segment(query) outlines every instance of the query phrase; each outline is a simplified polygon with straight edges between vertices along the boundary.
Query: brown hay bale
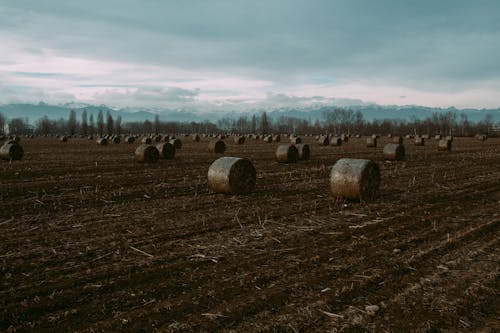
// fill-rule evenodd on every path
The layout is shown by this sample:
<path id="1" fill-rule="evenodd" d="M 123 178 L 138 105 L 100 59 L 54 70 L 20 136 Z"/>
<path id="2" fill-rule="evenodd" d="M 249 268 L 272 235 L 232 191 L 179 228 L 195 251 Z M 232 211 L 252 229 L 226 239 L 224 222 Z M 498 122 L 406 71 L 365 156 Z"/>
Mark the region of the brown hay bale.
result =
<path id="1" fill-rule="evenodd" d="M 452 146 L 452 142 L 450 140 L 446 139 L 440 139 L 438 143 L 438 151 L 451 151 Z"/>
<path id="2" fill-rule="evenodd" d="M 238 145 L 240 145 L 244 144 L 245 140 L 245 137 L 243 136 L 237 136 L 235 137 L 234 138 L 234 143 Z"/>
<path id="3" fill-rule="evenodd" d="M 338 137 L 334 137 L 330 139 L 330 145 L 333 146 L 341 146 L 342 144 L 342 139 Z"/>
<path id="4" fill-rule="evenodd" d="M 0 159 L 7 160 L 21 160 L 24 154 L 24 150 L 23 150 L 22 146 L 13 140 L 9 140 L 0 147 Z"/>
<path id="5" fill-rule="evenodd" d="M 141 144 L 145 144 L 149 145 L 152 144 L 152 139 L 149 137 L 143 137 L 141 140 Z"/>
<path id="6" fill-rule="evenodd" d="M 487 135 L 481 134 L 477 134 L 476 133 L 475 138 L 480 141 L 485 141 L 487 139 Z"/>
<path id="7" fill-rule="evenodd" d="M 415 146 L 424 146 L 425 144 L 425 138 L 423 136 L 419 137 L 421 136 L 416 136 L 414 142 Z"/>
<path id="8" fill-rule="evenodd" d="M 442 139 L 442 135 L 438 134 L 439 135 L 435 135 L 434 139 L 437 140 L 441 140 Z"/>
<path id="9" fill-rule="evenodd" d="M 170 135 L 166 135 L 163 137 L 163 141 L 166 142 L 168 142 L 172 139 L 174 138 L 169 136 Z"/>
<path id="10" fill-rule="evenodd" d="M 405 136 L 406 139 L 411 139 L 413 136 L 409 134 L 408 134 L 406 135 Z"/>
<path id="11" fill-rule="evenodd" d="M 283 144 L 278 146 L 275 155 L 277 162 L 282 163 L 296 163 L 298 159 L 298 151 L 297 147 L 291 144 Z"/>
<path id="12" fill-rule="evenodd" d="M 208 186 L 215 192 L 229 194 L 245 194 L 251 192 L 255 186 L 256 180 L 256 171 L 250 160 L 244 158 L 228 157 L 222 157 L 213 162 L 209 168 L 208 173 Z"/>
<path id="13" fill-rule="evenodd" d="M 293 144 L 300 144 L 302 143 L 302 139 L 299 137 L 294 137 L 290 138 L 290 143 Z"/>
<path id="14" fill-rule="evenodd" d="M 320 136 L 318 139 L 318 141 L 319 145 L 326 146 L 328 146 L 330 142 L 328 136 Z"/>
<path id="15" fill-rule="evenodd" d="M 298 151 L 298 159 L 301 160 L 308 160 L 310 156 L 310 149 L 308 144 L 297 144 L 296 147 Z"/>
<path id="16" fill-rule="evenodd" d="M 136 161 L 143 163 L 154 163 L 158 161 L 159 157 L 159 152 L 157 148 L 155 146 L 146 144 L 141 144 L 135 151 L 135 157 Z"/>
<path id="17" fill-rule="evenodd" d="M 429 139 L 430 139 L 430 135 L 428 134 L 425 134 L 421 135 L 422 138 L 426 140 Z"/>
<path id="18" fill-rule="evenodd" d="M 348 143 L 349 139 L 349 136 L 345 134 L 342 134 L 340 137 L 340 139 L 343 141 L 341 142 Z"/>
<path id="19" fill-rule="evenodd" d="M 389 143 L 384 146 L 383 153 L 383 155 L 386 160 L 397 160 L 395 161 L 403 160 L 405 156 L 405 149 L 403 145 L 394 143 Z"/>
<path id="20" fill-rule="evenodd" d="M 124 143 L 130 144 L 134 143 L 135 139 L 133 136 L 127 136 L 126 138 L 125 136 Z"/>
<path id="21" fill-rule="evenodd" d="M 269 136 L 264 136 L 263 139 L 264 142 L 268 143 L 272 143 L 273 141 L 273 139 L 271 135 L 267 135 Z"/>
<path id="22" fill-rule="evenodd" d="M 86 138 L 89 140 L 93 140 L 93 136 L 91 135 L 90 135 Z"/>
<path id="23" fill-rule="evenodd" d="M 401 144 L 399 145 L 403 144 L 404 141 L 402 136 L 396 136 L 392 138 L 392 142 L 394 143 Z"/>
<path id="24" fill-rule="evenodd" d="M 68 141 L 68 137 L 66 136 L 61 136 L 59 140 L 64 143 Z M 18 142 L 17 140 L 16 142 Z"/>
<path id="25" fill-rule="evenodd" d="M 159 152 L 159 157 L 163 159 L 173 159 L 175 156 L 175 150 L 176 150 L 174 145 L 168 142 L 164 142 L 156 145 L 156 147 Z"/>
<path id="26" fill-rule="evenodd" d="M 361 138 L 361 135 L 360 134 L 356 134 L 355 137 L 356 138 Z"/>
<path id="27" fill-rule="evenodd" d="M 121 142 L 121 138 L 120 136 L 116 136 L 112 138 L 112 142 L 115 144 L 119 144 Z"/>
<path id="28" fill-rule="evenodd" d="M 446 136 L 445 139 L 450 140 L 452 143 L 454 138 L 454 137 L 450 135 L 448 136 Z"/>
<path id="29" fill-rule="evenodd" d="M 211 140 L 208 145 L 208 151 L 212 153 L 215 153 L 222 154 L 225 152 L 226 148 L 224 141 L 220 140 Z"/>
<path id="30" fill-rule="evenodd" d="M 97 144 L 104 146 L 108 144 L 108 140 L 107 139 L 103 137 L 104 138 L 98 138 L 96 141 Z"/>
<path id="31" fill-rule="evenodd" d="M 373 136 L 369 137 L 368 137 L 366 141 L 366 146 L 369 147 L 377 147 L 377 138 Z"/>
<path id="32" fill-rule="evenodd" d="M 197 134 L 193 135 L 192 136 L 192 141 L 195 142 L 199 142 L 200 140 L 200 136 Z"/>
<path id="33" fill-rule="evenodd" d="M 157 135 L 154 137 L 154 141 L 157 142 L 161 142 L 162 140 L 162 136 L 161 135 Z"/>
<path id="34" fill-rule="evenodd" d="M 173 145 L 174 145 L 175 149 L 181 149 L 182 147 L 182 141 L 180 139 L 176 138 L 175 139 L 171 139 L 169 142 Z"/>
<path id="35" fill-rule="evenodd" d="M 330 175 L 330 188 L 331 192 L 334 197 L 340 197 L 352 200 L 368 200 L 373 199 L 377 195 L 380 182 L 380 171 L 378 165 L 371 160 L 343 158 L 337 161 L 332 167 Z"/>
<path id="36" fill-rule="evenodd" d="M 280 135 L 276 135 L 272 137 L 272 140 L 275 142 L 279 142 L 281 141 L 281 137 Z"/>

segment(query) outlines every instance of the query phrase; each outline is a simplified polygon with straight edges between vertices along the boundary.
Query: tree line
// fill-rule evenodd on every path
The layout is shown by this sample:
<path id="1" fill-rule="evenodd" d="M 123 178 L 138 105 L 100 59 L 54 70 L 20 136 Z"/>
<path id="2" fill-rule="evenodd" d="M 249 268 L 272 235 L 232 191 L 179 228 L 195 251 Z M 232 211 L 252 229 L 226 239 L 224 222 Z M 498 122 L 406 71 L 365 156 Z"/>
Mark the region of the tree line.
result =
<path id="1" fill-rule="evenodd" d="M 28 119 L 18 118 L 6 119 L 0 112 L 0 134 L 4 134 L 7 126 L 10 134 L 23 135 L 31 134 L 42 135 L 81 135 L 85 136 L 94 135 L 148 134 L 171 133 L 225 133 L 229 132 L 241 134 L 256 133 L 264 134 L 283 133 L 294 133 L 299 135 L 310 134 L 330 134 L 334 135 L 347 134 L 359 134 L 363 135 L 380 134 L 392 134 L 396 135 L 415 134 L 437 134 L 461 136 L 472 136 L 478 133 L 498 135 L 495 129 L 500 127 L 500 123 L 495 124 L 490 113 L 483 120 L 476 122 L 470 121 L 465 113 L 458 114 L 451 111 L 434 113 L 429 117 L 422 119 L 414 117 L 410 120 L 387 119 L 367 121 L 361 112 L 343 108 L 333 108 L 323 113 L 323 119 L 313 121 L 283 115 L 271 120 L 265 111 L 258 115 L 254 113 L 251 117 L 243 116 L 236 118 L 223 118 L 214 123 L 209 121 L 197 122 L 193 121 L 187 122 L 161 121 L 157 113 L 152 121 L 148 120 L 123 123 L 121 116 L 113 118 L 109 111 L 105 114 L 100 110 L 95 118 L 85 110 L 81 113 L 81 119 L 77 119 L 76 111 L 70 110 L 67 119 L 52 120 L 45 116 L 37 120 L 33 126 L 29 124 Z"/>

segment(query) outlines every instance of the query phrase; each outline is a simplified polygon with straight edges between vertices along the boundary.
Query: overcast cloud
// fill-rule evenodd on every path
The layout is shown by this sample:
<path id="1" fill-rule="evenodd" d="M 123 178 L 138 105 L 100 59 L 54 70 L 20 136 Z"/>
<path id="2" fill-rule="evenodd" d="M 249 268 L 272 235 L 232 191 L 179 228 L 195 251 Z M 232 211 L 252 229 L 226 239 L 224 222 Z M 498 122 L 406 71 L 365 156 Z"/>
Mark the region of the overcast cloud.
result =
<path id="1" fill-rule="evenodd" d="M 48 102 L 76 102 L 102 103 L 114 106 L 173 107 L 228 104 L 232 107 L 245 107 L 253 103 L 283 104 L 312 103 L 344 98 L 384 104 L 413 104 L 448 107 L 500 107 L 500 1 L 436 0 L 432 1 L 360 0 L 207 1 L 103 0 L 72 1 L 54 0 L 36 1 L 18 0 L 14 1 L 0 0 L 0 102 L 44 100 Z"/>

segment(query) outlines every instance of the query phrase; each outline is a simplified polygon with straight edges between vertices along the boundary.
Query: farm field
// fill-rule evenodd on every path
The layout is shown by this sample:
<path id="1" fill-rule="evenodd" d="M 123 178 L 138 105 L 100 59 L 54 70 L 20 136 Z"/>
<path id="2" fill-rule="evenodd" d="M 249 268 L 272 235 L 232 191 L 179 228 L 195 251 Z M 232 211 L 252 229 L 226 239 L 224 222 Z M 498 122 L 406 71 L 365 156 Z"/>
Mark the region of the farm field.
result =
<path id="1" fill-rule="evenodd" d="M 366 148 L 365 138 L 353 138 L 341 147 L 319 146 L 311 136 L 304 139 L 311 147 L 311 159 L 294 164 L 277 164 L 273 156 L 278 144 L 249 139 L 241 146 L 226 139 L 227 149 L 223 156 L 248 157 L 257 169 L 257 184 L 252 194 L 237 196 L 211 193 L 207 187 L 207 169 L 218 156 L 207 152 L 207 138 L 198 143 L 182 137 L 183 145 L 174 158 L 149 165 L 135 162 L 133 155 L 138 143 L 99 146 L 93 141 L 71 138 L 66 144 L 50 138 L 23 139 L 24 159 L 12 163 L 0 160 L 0 331 L 65 332 L 364 332 L 500 332 L 500 138 L 491 138 L 483 142 L 470 138 L 455 138 L 451 152 L 437 152 L 437 140 L 427 140 L 424 147 L 413 146 L 413 140 L 405 140 L 406 160 L 392 163 L 382 160 L 382 147 L 392 139 L 381 138 L 377 148 Z M 369 203 L 344 202 L 330 197 L 329 182 L 330 167 L 341 157 L 373 159 L 381 169 L 380 197 Z"/>

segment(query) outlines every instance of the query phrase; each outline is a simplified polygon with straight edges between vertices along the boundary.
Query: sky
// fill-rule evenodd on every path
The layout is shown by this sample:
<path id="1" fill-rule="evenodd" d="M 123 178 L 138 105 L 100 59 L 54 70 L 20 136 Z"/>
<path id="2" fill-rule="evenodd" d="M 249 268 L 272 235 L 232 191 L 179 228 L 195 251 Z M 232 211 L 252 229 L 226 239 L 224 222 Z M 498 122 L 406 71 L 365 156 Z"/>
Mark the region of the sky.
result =
<path id="1" fill-rule="evenodd" d="M 341 105 L 371 103 L 386 105 L 418 105 L 438 107 L 481 108 L 500 108 L 500 0 L 424 0 L 414 1 L 392 0 L 164 0 L 94 0 L 78 1 L 56 0 L 0 0 L 0 103 L 78 103 L 105 104 L 113 107 L 150 108 L 239 109 L 261 107 L 285 107 L 335 103 Z"/>

